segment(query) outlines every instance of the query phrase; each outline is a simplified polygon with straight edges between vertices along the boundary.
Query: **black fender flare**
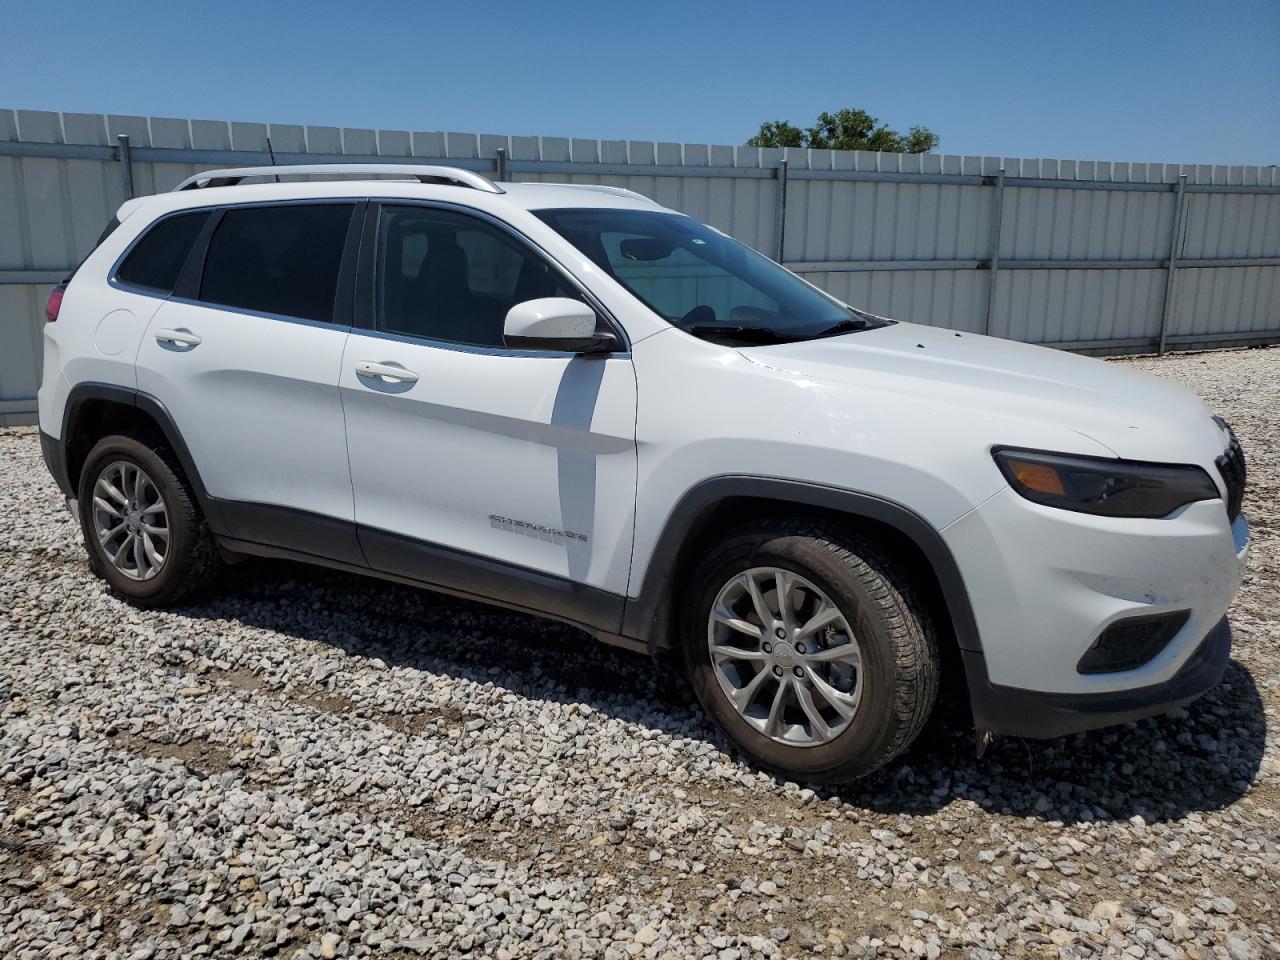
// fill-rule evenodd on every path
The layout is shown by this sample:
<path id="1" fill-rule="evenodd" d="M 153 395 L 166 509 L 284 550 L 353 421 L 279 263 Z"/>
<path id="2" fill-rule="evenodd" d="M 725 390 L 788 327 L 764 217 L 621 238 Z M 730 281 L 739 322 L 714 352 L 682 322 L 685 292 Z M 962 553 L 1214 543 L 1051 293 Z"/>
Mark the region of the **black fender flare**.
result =
<path id="1" fill-rule="evenodd" d="M 676 558 L 689 533 L 706 514 L 718 504 L 732 498 L 768 499 L 792 506 L 813 507 L 880 522 L 896 530 L 912 542 L 927 559 L 938 582 L 959 649 L 981 654 L 981 642 L 968 591 L 954 556 L 938 531 L 918 513 L 896 502 L 861 492 L 787 479 L 742 475 L 723 475 L 702 481 L 686 492 L 670 512 L 647 565 L 639 595 L 626 599 L 622 634 L 641 640 L 651 652 L 661 646 L 657 633 L 664 625 L 664 607 Z"/>
<path id="2" fill-rule="evenodd" d="M 61 437 L 57 443 L 61 475 L 51 466 L 60 487 L 71 496 L 75 495 L 77 478 L 70 476 L 68 442 L 86 403 L 97 400 L 108 401 L 135 408 L 152 420 L 161 432 L 167 445 L 179 462 L 210 528 L 216 534 L 226 533 L 216 499 L 209 495 L 177 425 L 169 411 L 160 400 L 141 390 L 96 382 L 79 383 L 69 392 L 64 408 Z"/>

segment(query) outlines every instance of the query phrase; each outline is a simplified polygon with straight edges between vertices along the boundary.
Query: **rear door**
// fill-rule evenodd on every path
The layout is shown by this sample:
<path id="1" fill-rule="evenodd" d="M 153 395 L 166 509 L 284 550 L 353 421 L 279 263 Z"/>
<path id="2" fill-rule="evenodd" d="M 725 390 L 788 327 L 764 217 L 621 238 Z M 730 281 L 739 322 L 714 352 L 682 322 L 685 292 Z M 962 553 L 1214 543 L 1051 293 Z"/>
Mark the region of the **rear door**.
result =
<path id="1" fill-rule="evenodd" d="M 362 562 L 354 531 L 354 512 L 337 375 L 350 325 L 352 267 L 365 203 L 328 201 L 238 205 L 215 211 L 185 267 L 176 292 L 153 316 L 137 356 L 138 386 L 167 407 L 231 536 L 355 563 Z"/>
<path id="2" fill-rule="evenodd" d="M 589 297 L 530 243 L 497 222 L 468 211 L 424 204 L 389 204 L 370 211 L 361 274 L 371 307 L 369 329 L 353 329 L 340 371 L 359 533 L 369 564 L 376 568 L 553 614 L 603 630 L 616 630 L 629 569 L 636 476 L 635 420 L 636 385 L 629 353 L 583 359 L 570 353 L 509 349 L 502 340 L 503 320 L 514 303 L 546 296 Z"/>

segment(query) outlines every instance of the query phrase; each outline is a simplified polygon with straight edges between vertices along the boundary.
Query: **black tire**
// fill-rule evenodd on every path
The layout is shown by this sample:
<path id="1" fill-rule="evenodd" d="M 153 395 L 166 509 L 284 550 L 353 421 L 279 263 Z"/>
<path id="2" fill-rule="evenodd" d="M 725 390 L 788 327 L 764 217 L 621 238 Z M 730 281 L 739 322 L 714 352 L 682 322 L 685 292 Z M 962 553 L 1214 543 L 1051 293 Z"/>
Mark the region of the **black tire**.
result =
<path id="1" fill-rule="evenodd" d="M 128 435 L 110 435 L 98 441 L 87 456 L 79 479 L 78 496 L 81 527 L 92 571 L 105 580 L 111 588 L 139 607 L 162 607 L 180 603 L 196 595 L 213 580 L 222 566 L 216 543 L 177 462 L 167 449 Z M 164 503 L 169 529 L 169 548 L 157 573 L 148 580 L 131 579 L 116 568 L 93 530 L 94 488 L 102 469 L 121 461 L 135 465 L 150 477 Z"/>
<path id="2" fill-rule="evenodd" d="M 909 747 L 928 720 L 936 699 L 940 676 L 937 639 L 926 608 L 912 589 L 911 581 L 866 540 L 839 524 L 818 520 L 792 520 L 741 527 L 710 551 L 693 576 L 686 599 L 682 635 L 686 666 L 697 697 L 720 728 L 753 762 L 771 772 L 802 783 L 833 784 L 864 776 L 894 759 Z M 839 608 L 861 647 L 863 678 L 862 698 L 848 726 L 827 742 L 809 746 L 783 744 L 765 735 L 743 718 L 720 687 L 708 647 L 708 621 L 719 590 L 736 576 L 753 567 L 776 567 L 801 575 L 824 592 Z"/>

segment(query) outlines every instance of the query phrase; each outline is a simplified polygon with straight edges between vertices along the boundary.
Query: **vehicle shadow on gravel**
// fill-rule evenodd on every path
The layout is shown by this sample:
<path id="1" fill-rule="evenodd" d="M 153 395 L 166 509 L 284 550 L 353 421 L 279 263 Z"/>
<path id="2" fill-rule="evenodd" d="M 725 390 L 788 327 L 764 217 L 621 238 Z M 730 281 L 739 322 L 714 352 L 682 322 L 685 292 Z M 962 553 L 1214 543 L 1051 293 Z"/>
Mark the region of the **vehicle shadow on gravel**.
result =
<path id="1" fill-rule="evenodd" d="M 894 764 L 860 781 L 822 794 L 842 802 L 883 812 L 914 814 L 934 812 L 955 799 L 971 800 L 988 812 L 1068 823 L 1139 818 L 1148 823 L 1182 819 L 1188 815 L 1222 809 L 1242 798 L 1258 775 L 1265 749 L 1266 721 L 1263 700 L 1247 668 L 1232 660 L 1220 685 L 1196 702 L 1169 715 L 1051 740 L 997 739 L 978 760 L 967 702 L 943 703 L 914 747 Z"/>
<path id="2" fill-rule="evenodd" d="M 183 611 L 209 620 L 226 619 L 333 646 L 350 656 L 377 657 L 389 664 L 495 685 L 530 698 L 586 705 L 608 717 L 707 743 L 736 757 L 736 752 L 704 716 L 673 657 L 650 658 L 601 644 L 571 627 L 493 607 L 353 575 L 279 561 L 251 561 L 230 571 L 210 598 Z M 887 814 L 933 814 L 958 799 L 972 801 L 988 812 L 1067 823 L 1141 818 L 1151 823 L 1224 808 L 1246 793 L 1262 762 L 1266 730 L 1263 702 L 1248 670 L 1233 660 L 1221 685 L 1189 707 L 1164 717 L 1048 741 L 999 739 L 977 760 L 967 703 L 955 696 L 942 703 L 915 746 L 902 758 L 863 780 L 837 788 L 817 788 L 818 796 L 830 803 Z"/>

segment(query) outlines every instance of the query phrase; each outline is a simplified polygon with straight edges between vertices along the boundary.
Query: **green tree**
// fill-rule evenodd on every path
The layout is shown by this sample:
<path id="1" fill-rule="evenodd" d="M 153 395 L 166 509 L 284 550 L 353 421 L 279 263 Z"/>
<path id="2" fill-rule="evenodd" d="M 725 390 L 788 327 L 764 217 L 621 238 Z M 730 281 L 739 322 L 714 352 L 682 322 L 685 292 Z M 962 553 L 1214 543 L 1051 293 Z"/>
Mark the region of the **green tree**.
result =
<path id="1" fill-rule="evenodd" d="M 914 126 L 904 135 L 883 124 L 864 110 L 845 108 L 834 113 L 822 112 L 813 126 L 803 130 L 784 120 L 769 121 L 762 124 L 758 133 L 747 141 L 747 146 L 770 147 L 806 147 L 822 149 L 857 150 L 909 153 L 925 153 L 937 148 L 941 140 L 936 133 L 922 126 Z"/>
<path id="2" fill-rule="evenodd" d="M 927 128 L 920 126 L 912 126 L 904 140 L 904 153 L 927 153 L 937 148 L 940 142 L 940 137 L 935 133 Z"/>
<path id="3" fill-rule="evenodd" d="M 767 121 L 761 124 L 759 132 L 748 140 L 746 145 L 764 147 L 768 146 L 789 147 L 800 147 L 804 145 L 805 132 L 786 121 Z"/>

